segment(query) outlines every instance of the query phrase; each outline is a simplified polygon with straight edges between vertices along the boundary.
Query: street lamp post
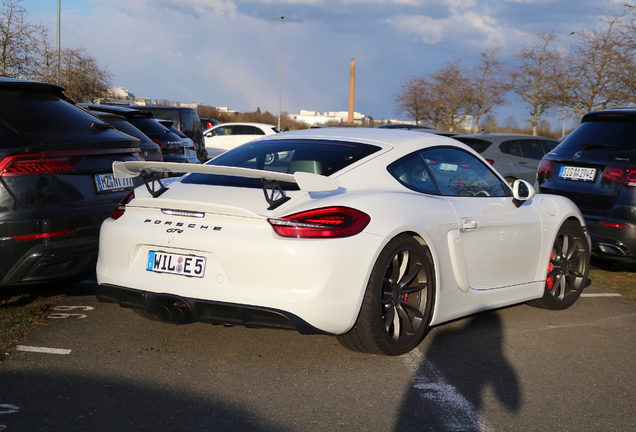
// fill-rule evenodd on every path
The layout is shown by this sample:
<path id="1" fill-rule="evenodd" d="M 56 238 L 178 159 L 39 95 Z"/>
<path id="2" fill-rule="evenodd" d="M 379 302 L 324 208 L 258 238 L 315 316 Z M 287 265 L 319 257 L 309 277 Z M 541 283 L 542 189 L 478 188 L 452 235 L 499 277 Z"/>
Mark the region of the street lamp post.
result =
<path id="1" fill-rule="evenodd" d="M 569 65 L 570 43 L 570 36 L 571 36 L 577 32 L 573 32 L 566 34 L 567 40 L 566 64 L 566 70 L 569 71 Z M 567 116 L 566 108 L 564 105 L 563 111 L 562 132 L 562 137 L 566 136 L 565 135 L 566 124 Z"/>
<path id="2" fill-rule="evenodd" d="M 280 67 L 279 90 L 279 95 L 278 126 L 279 131 L 281 127 L 281 117 L 282 95 L 282 72 L 283 50 L 283 24 L 284 16 L 279 17 L 281 18 L 267 17 L 271 20 L 280 21 L 281 25 L 280 28 L 281 32 L 280 37 Z"/>
<path id="3" fill-rule="evenodd" d="M 61 42 L 61 0 L 58 0 L 57 9 L 57 24 L 56 47 L 56 74 L 57 84 L 61 84 L 61 75 L 60 71 L 61 67 L 61 60 L 60 56 L 61 54 L 61 45 L 60 40 Z"/>

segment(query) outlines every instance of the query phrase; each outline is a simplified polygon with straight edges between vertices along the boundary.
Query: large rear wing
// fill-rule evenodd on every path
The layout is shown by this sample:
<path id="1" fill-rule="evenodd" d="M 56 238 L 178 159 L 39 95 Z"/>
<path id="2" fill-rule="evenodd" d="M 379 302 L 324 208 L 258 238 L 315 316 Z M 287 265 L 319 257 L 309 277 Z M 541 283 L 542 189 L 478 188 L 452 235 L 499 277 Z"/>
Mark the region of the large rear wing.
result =
<path id="1" fill-rule="evenodd" d="M 336 179 L 317 174 L 299 171 L 292 174 L 238 167 L 167 162 L 129 161 L 131 162 L 114 162 L 112 167 L 115 178 L 128 178 L 141 176 L 148 190 L 154 198 L 158 197 L 168 189 L 161 182 L 161 173 L 194 173 L 222 175 L 261 179 L 265 196 L 272 210 L 288 200 L 278 182 L 287 182 L 296 183 L 300 189 L 306 192 L 324 192 L 336 190 L 340 187 L 340 181 Z"/>

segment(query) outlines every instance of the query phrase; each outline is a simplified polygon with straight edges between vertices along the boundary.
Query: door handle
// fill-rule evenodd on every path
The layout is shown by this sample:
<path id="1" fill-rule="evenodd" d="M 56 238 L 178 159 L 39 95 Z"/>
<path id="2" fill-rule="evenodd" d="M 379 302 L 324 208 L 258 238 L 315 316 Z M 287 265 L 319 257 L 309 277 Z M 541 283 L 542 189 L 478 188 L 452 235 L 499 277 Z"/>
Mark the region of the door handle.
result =
<path id="1" fill-rule="evenodd" d="M 470 232 L 475 231 L 478 227 L 478 222 L 471 218 L 462 218 L 461 223 L 461 232 Z"/>

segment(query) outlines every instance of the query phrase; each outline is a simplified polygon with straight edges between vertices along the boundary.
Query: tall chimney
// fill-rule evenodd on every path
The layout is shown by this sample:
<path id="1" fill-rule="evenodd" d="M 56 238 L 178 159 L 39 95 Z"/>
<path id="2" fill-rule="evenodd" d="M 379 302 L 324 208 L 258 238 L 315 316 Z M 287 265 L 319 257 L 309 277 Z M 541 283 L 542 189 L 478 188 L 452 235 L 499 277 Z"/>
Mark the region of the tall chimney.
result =
<path id="1" fill-rule="evenodd" d="M 355 59 L 351 58 L 350 75 L 350 84 L 349 93 L 348 116 L 348 123 L 353 125 L 354 121 L 354 112 L 355 90 Z"/>

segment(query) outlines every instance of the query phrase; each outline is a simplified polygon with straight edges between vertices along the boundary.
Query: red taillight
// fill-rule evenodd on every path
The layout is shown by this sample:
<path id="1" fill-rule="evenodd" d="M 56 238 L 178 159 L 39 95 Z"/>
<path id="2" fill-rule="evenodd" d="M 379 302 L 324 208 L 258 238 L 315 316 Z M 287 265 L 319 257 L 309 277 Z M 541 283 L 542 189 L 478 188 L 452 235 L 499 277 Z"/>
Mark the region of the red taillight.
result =
<path id="1" fill-rule="evenodd" d="M 490 165 L 494 165 L 495 161 L 491 159 L 486 159 L 486 160 Z"/>
<path id="2" fill-rule="evenodd" d="M 621 224 L 606 222 L 601 221 L 600 224 L 604 226 L 624 229 L 628 227 L 626 226 Z"/>
<path id="3" fill-rule="evenodd" d="M 537 172 L 537 176 L 546 175 L 551 174 L 554 170 L 554 165 L 552 161 L 546 160 L 541 160 L 538 167 Z"/>
<path id="4" fill-rule="evenodd" d="M 52 175 L 76 172 L 88 158 L 100 155 L 130 155 L 139 160 L 143 160 L 139 155 L 139 147 L 134 148 L 104 149 L 81 150 L 53 152 L 46 152 L 30 154 L 21 154 L 8 156 L 0 160 L 0 177 L 17 176 L 44 175 Z M 121 156 L 116 156 L 119 160 Z"/>
<path id="5" fill-rule="evenodd" d="M 117 219 L 121 217 L 125 212 L 125 208 L 127 204 L 128 204 L 135 198 L 134 191 L 131 191 L 123 198 L 113 212 L 111 216 L 111 218 L 116 220 Z"/>
<path id="6" fill-rule="evenodd" d="M 157 144 L 160 148 L 163 148 L 163 146 L 162 142 L 157 139 L 152 139 L 153 142 Z"/>
<path id="7" fill-rule="evenodd" d="M 618 183 L 630 187 L 636 187 L 636 169 L 632 168 L 616 166 L 607 166 L 603 173 L 603 179 L 611 182 Z"/>
<path id="8" fill-rule="evenodd" d="M 32 175 L 55 174 L 69 172 L 73 172 L 80 159 L 71 155 L 47 154 L 38 154 L 36 155 L 16 155 L 7 157 L 0 162 L 0 176 L 19 176 Z"/>
<path id="9" fill-rule="evenodd" d="M 349 237 L 358 234 L 367 226 L 371 219 L 366 213 L 347 207 L 327 207 L 298 213 L 278 219 L 267 219 L 277 234 L 283 237 L 296 238 L 338 238 Z"/>
<path id="10" fill-rule="evenodd" d="M 13 239 L 17 241 L 23 241 L 39 239 L 44 239 L 63 236 L 70 235 L 74 234 L 78 229 L 69 229 L 67 230 L 57 231 L 53 232 L 41 233 L 24 235 L 12 236 Z"/>

